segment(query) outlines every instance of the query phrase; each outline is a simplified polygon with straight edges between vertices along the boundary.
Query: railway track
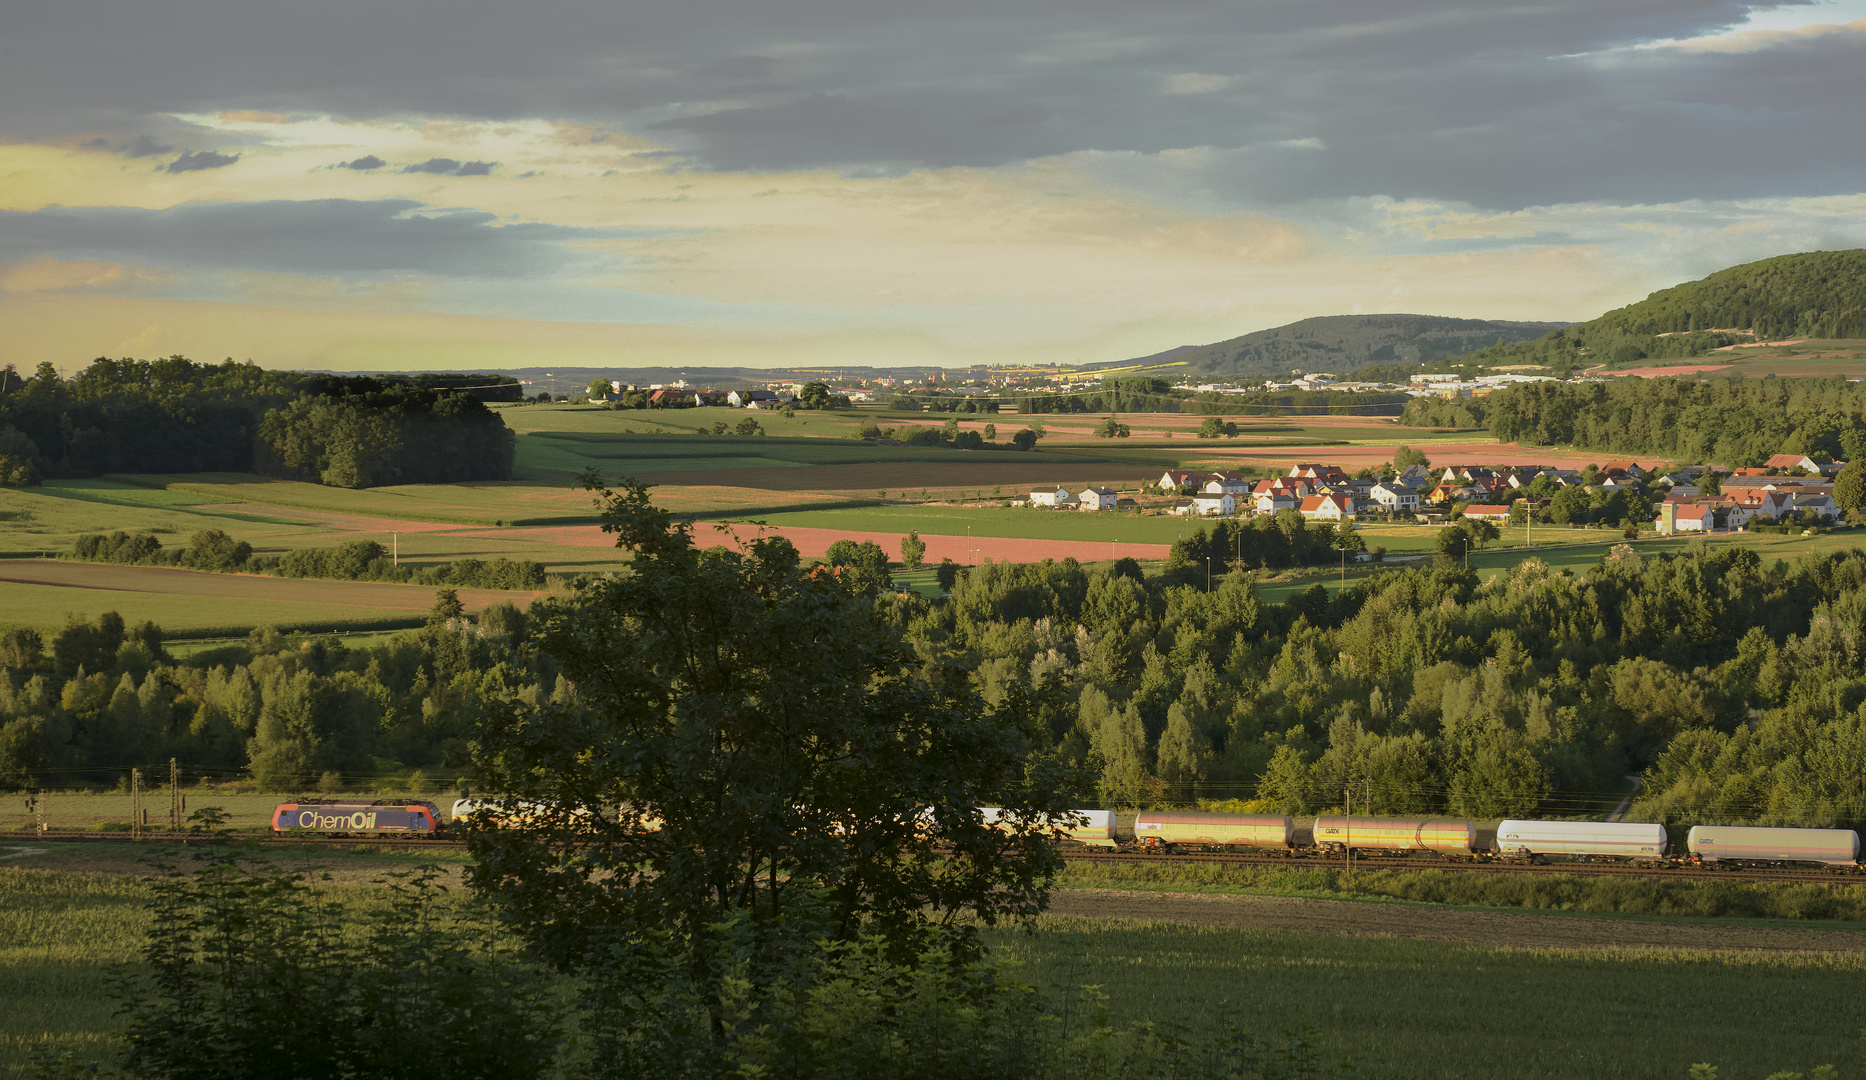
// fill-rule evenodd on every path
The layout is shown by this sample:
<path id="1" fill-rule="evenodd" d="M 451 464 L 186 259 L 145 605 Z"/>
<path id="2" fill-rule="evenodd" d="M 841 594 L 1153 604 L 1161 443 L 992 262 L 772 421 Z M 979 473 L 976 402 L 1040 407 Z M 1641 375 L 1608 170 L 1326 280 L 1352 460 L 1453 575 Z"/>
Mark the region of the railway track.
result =
<path id="1" fill-rule="evenodd" d="M 1860 873 L 1810 868 L 1749 868 L 1715 869 L 1678 865 L 1651 866 L 1601 862 L 1566 862 L 1534 863 L 1426 858 L 1359 856 L 1353 860 L 1353 870 L 1439 870 L 1481 873 L 1635 877 L 1686 880 L 1744 880 L 1838 885 L 1859 882 Z M 1161 852 L 1083 849 L 1064 852 L 1067 862 L 1115 864 L 1158 863 L 1297 869 L 1347 869 L 1347 864 L 1339 857 L 1238 852 Z M 233 839 L 265 846 L 298 846 L 344 848 L 366 847 L 390 850 L 460 850 L 461 841 L 438 837 L 330 836 L 251 834 L 235 833 Z M 13 833 L 21 841 L 76 843 L 132 843 L 198 845 L 215 839 L 198 834 L 145 831 L 140 841 L 128 832 L 75 832 Z"/>

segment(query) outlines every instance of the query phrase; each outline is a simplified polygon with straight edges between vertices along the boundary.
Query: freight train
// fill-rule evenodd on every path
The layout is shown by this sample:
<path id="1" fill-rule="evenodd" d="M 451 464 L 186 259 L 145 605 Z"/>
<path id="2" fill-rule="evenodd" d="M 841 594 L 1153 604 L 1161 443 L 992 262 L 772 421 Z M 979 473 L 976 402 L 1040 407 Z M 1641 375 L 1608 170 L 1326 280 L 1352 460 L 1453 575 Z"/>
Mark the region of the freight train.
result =
<path id="1" fill-rule="evenodd" d="M 1306 841 L 1300 823 L 1286 816 L 1142 811 L 1133 827 L 1137 846 L 1149 850 L 1237 850 L 1334 856 L 1350 853 L 1379 857 L 1427 854 L 1462 860 L 1492 859 L 1538 863 L 1559 860 L 1739 868 L 1813 865 L 1838 870 L 1861 871 L 1859 837 L 1854 830 L 1700 826 L 1690 828 L 1683 852 L 1671 852 L 1666 828 L 1657 824 L 1506 819 L 1498 824 L 1493 847 L 1480 847 L 1478 830 L 1471 820 L 1439 817 L 1372 817 L 1318 816 L 1308 824 Z"/>
<path id="2" fill-rule="evenodd" d="M 1160 852 L 1193 851 L 1248 852 L 1303 857 L 1398 857 L 1421 856 L 1463 861 L 1494 860 L 1535 863 L 1569 861 L 1719 868 L 1818 866 L 1838 871 L 1861 872 L 1860 839 L 1854 830 L 1776 828 L 1698 825 L 1689 829 L 1683 851 L 1673 851 L 1664 825 L 1637 823 L 1506 819 L 1498 824 L 1492 846 L 1484 847 L 1474 821 L 1456 818 L 1323 815 L 1300 821 L 1285 815 L 1142 811 L 1135 818 L 1132 841 L 1119 837 L 1113 810 L 1070 810 L 1054 832 L 1059 842 L 1114 851 Z M 359 804 L 285 803 L 276 808 L 271 822 L 274 832 L 308 832 L 339 835 L 388 834 L 438 835 L 450 826 L 431 801 Z M 490 824 L 524 822 L 537 815 L 541 805 L 464 799 L 454 803 L 452 825 L 475 813 Z M 980 812 L 989 826 L 1007 811 L 986 806 Z"/>

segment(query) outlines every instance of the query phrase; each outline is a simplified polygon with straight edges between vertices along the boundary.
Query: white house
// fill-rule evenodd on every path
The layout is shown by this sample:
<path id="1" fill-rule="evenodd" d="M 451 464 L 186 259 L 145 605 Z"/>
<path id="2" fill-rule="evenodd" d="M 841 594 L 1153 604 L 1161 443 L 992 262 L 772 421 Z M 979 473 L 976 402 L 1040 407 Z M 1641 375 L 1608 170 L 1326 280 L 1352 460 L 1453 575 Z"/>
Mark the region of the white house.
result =
<path id="1" fill-rule="evenodd" d="M 1115 491 L 1105 488 L 1089 487 L 1076 494 L 1078 509 L 1087 511 L 1112 510 L 1117 509 L 1119 496 Z"/>
<path id="2" fill-rule="evenodd" d="M 1252 489 L 1251 483 L 1233 474 L 1217 474 L 1202 486 L 1201 492 L 1209 495 L 1225 494 L 1240 496 L 1248 494 Z"/>
<path id="3" fill-rule="evenodd" d="M 1489 521 L 1499 526 L 1508 522 L 1510 516 L 1511 506 L 1503 504 L 1468 504 L 1463 511 L 1463 515 L 1468 519 Z"/>
<path id="4" fill-rule="evenodd" d="M 1354 505 L 1351 497 L 1340 495 L 1317 495 L 1305 498 L 1298 509 L 1303 517 L 1313 520 L 1340 520 L 1354 516 Z"/>
<path id="5" fill-rule="evenodd" d="M 1173 492 L 1184 486 L 1196 483 L 1198 474 L 1191 471 L 1184 471 L 1175 470 L 1165 472 L 1156 484 L 1162 491 Z"/>
<path id="6" fill-rule="evenodd" d="M 1298 502 L 1294 495 L 1285 490 L 1259 491 L 1254 497 L 1254 508 L 1259 513 L 1272 513 L 1285 509 L 1294 509 Z"/>
<path id="7" fill-rule="evenodd" d="M 1662 503 L 1656 519 L 1656 530 L 1663 534 L 1694 531 L 1707 532 L 1713 528 L 1713 507 L 1703 504 L 1679 503 Z"/>
<path id="8" fill-rule="evenodd" d="M 1792 498 L 1793 509 L 1810 515 L 1839 517 L 1837 506 L 1831 495 L 1823 493 L 1812 493 L 1810 494 L 1795 494 Z"/>
<path id="9" fill-rule="evenodd" d="M 748 390 L 744 391 L 731 391 L 726 398 L 728 404 L 734 407 L 757 409 L 778 407 L 782 402 L 777 394 L 768 390 Z"/>
<path id="10" fill-rule="evenodd" d="M 1230 493 L 1214 493 L 1204 492 L 1193 496 L 1192 501 L 1196 513 L 1207 516 L 1217 515 L 1222 516 L 1230 516 L 1236 513 L 1236 498 Z"/>
<path id="11" fill-rule="evenodd" d="M 1369 490 L 1368 496 L 1373 502 L 1390 511 L 1416 512 L 1420 502 L 1418 494 L 1411 488 L 1396 481 L 1375 485 Z"/>
<path id="12" fill-rule="evenodd" d="M 1029 505 L 1058 508 L 1073 508 L 1077 503 L 1077 498 L 1065 487 L 1059 486 L 1053 489 L 1038 489 L 1030 492 L 1028 497 Z"/>

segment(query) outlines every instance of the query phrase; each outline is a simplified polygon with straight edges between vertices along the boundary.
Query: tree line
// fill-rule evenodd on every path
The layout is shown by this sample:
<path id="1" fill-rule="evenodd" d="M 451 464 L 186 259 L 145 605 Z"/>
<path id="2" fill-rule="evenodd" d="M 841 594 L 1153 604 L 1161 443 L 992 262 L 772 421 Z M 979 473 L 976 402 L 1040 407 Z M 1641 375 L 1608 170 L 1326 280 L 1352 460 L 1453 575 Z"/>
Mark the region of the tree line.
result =
<path id="1" fill-rule="evenodd" d="M 262 370 L 251 363 L 200 364 L 175 356 L 156 361 L 99 359 L 67 381 L 47 362 L 31 377 L 22 379 L 9 367 L 0 384 L 0 475 L 24 468 L 23 481 L 123 473 L 253 472 L 344 487 L 364 487 L 394 482 L 431 483 L 510 478 L 515 442 L 502 419 L 469 393 L 437 383 Z"/>
<path id="2" fill-rule="evenodd" d="M 334 548 L 293 550 L 281 556 L 255 554 L 249 543 L 233 539 L 221 530 L 206 530 L 195 533 L 187 547 L 165 548 L 154 534 L 119 532 L 81 535 L 61 558 L 124 565 L 164 566 L 223 573 L 251 573 L 293 578 L 390 582 L 486 589 L 541 589 L 546 585 L 544 564 L 528 560 L 466 558 L 433 564 L 399 563 L 388 549 L 373 539 L 352 540 Z"/>
<path id="3" fill-rule="evenodd" d="M 1414 426 L 1485 427 L 1501 441 L 1538 445 L 1567 444 L 1622 455 L 1640 455 L 1687 462 L 1712 462 L 1731 467 L 1756 467 L 1777 453 L 1806 454 L 1821 460 L 1855 460 L 1866 454 L 1866 389 L 1839 376 L 1823 379 L 1628 379 L 1602 383 L 1531 383 L 1505 387 L 1474 401 L 1419 397 L 1407 405 L 1401 423 Z"/>

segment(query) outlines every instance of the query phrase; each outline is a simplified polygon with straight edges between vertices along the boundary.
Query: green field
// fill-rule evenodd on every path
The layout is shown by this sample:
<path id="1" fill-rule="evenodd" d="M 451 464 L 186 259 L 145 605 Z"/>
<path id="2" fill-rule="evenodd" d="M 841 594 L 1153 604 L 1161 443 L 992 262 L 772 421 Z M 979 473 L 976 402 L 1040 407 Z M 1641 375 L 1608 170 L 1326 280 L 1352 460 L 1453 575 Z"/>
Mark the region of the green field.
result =
<path id="1" fill-rule="evenodd" d="M 1831 1063 L 1858 1077 L 1859 1031 L 1866 1022 L 1866 999 L 1857 992 L 1866 969 L 1862 954 L 1777 954 L 1654 948 L 1627 949 L 1491 948 L 1421 941 L 1319 936 L 1198 927 L 1166 922 L 1103 921 L 1049 917 L 1037 934 L 993 933 L 994 945 L 1023 964 L 1025 978 L 1059 992 L 1083 985 L 1099 985 L 1119 1021 L 1151 1019 L 1210 1035 L 1232 1021 L 1267 1037 L 1298 1024 L 1310 1026 L 1359 1066 L 1360 1076 L 1425 1080 L 1558 1078 L 1578 1080 L 1678 1080 L 1696 1062 L 1718 1062 L 1727 1078 L 1761 1078 L 1783 1068 L 1802 1072 Z"/>
<path id="2" fill-rule="evenodd" d="M 1147 1020 L 1201 1039 L 1233 1025 L 1269 1038 L 1300 1025 L 1323 1037 L 1329 1056 L 1346 1055 L 1366 1078 L 1560 1078 L 1564 1080 L 1677 1080 L 1693 1062 L 1717 1062 L 1726 1078 L 1752 1078 L 1831 1063 L 1857 1078 L 1858 1031 L 1866 1022 L 1866 1000 L 1856 991 L 1866 970 L 1862 953 L 1771 952 L 1660 947 L 1599 948 L 1511 947 L 1192 926 L 1177 922 L 1046 917 L 1033 933 L 986 931 L 987 941 L 1057 1004 L 1087 985 L 1097 987 L 1117 1024 Z M 24 1075 L 33 1054 L 58 1048 L 101 1057 L 115 1020 L 109 982 L 113 968 L 134 959 L 149 922 L 148 890 L 128 849 L 21 843 L 1 850 L 0 919 L 0 1066 L 5 1075 Z M 292 869 L 328 868 L 337 893 L 352 905 L 372 902 L 371 878 L 424 861 L 459 868 L 461 857 L 376 849 L 352 854 L 322 849 L 278 852 L 274 859 Z M 1392 908 L 1393 904 L 1342 905 L 1345 917 Z"/>

